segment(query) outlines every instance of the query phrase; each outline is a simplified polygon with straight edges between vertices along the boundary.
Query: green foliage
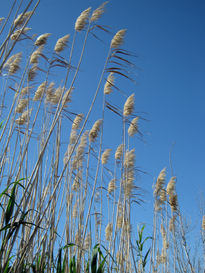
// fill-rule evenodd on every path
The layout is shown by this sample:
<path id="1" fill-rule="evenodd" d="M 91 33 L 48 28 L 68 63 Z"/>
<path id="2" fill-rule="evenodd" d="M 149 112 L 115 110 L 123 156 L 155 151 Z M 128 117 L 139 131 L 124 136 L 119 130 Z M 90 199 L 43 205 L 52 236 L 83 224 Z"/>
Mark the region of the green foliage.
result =
<path id="1" fill-rule="evenodd" d="M 139 257 L 139 261 L 140 265 L 141 266 L 143 271 L 141 272 L 144 272 L 146 264 L 148 259 L 148 254 L 149 256 L 150 250 L 152 248 L 149 248 L 147 252 L 143 256 L 143 251 L 145 243 L 148 239 L 152 239 L 152 237 L 148 236 L 144 239 L 143 240 L 143 235 L 145 227 L 145 225 L 143 225 L 140 230 L 138 227 L 138 239 L 136 240 L 137 250 L 136 248 L 137 252 L 137 256 Z"/>

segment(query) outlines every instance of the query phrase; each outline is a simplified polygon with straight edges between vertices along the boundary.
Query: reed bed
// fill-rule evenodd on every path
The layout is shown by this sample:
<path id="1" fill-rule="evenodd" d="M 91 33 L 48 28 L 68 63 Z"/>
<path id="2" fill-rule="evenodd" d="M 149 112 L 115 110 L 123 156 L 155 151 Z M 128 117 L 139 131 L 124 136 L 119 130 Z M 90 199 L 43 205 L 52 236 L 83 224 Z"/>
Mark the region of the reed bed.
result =
<path id="1" fill-rule="evenodd" d="M 49 43 L 52 33 L 43 33 L 36 37 L 32 32 L 29 22 L 40 2 L 40 1 L 14 1 L 7 19 L 0 19 L 0 34 L 2 38 L 0 49 L 1 93 L 0 110 L 1 121 L 0 138 L 1 145 L 0 162 L 1 211 L 0 234 L 0 272 L 146 272 L 161 272 L 201 272 L 202 265 L 194 264 L 188 248 L 183 220 L 178 205 L 176 189 L 176 178 L 172 177 L 166 188 L 165 183 L 166 170 L 162 169 L 154 187 L 154 203 L 153 234 L 143 242 L 143 228 L 137 232 L 139 236 L 136 244 L 133 235 L 137 231 L 132 222 L 133 214 L 133 203 L 140 204 L 143 200 L 142 192 L 136 180 L 135 147 L 132 146 L 131 138 L 142 135 L 139 127 L 144 118 L 136 114 L 135 103 L 135 94 L 124 94 L 122 98 L 124 105 L 122 109 L 109 99 L 109 95 L 119 91 L 118 80 L 131 80 L 127 72 L 133 61 L 133 54 L 123 49 L 123 43 L 126 38 L 126 30 L 122 29 L 116 32 L 110 40 L 107 53 L 96 88 L 93 92 L 88 111 L 84 113 L 76 113 L 72 106 L 72 96 L 78 81 L 82 62 L 86 52 L 86 46 L 91 34 L 98 30 L 110 32 L 100 24 L 107 2 L 94 10 L 89 8 L 81 12 L 74 24 L 73 33 L 67 33 L 58 39 L 52 49 Z M 121 128 L 121 141 L 110 148 L 104 139 L 106 124 L 110 122 L 106 117 L 107 112 L 118 117 Z M 76 40 L 80 34 L 83 38 L 79 58 L 75 60 Z M 96 119 L 93 123 L 93 112 L 100 93 L 102 100 L 97 109 Z M 201 231 L 203 246 L 205 243 L 205 219 L 203 214 Z M 19 52 L 19 43 L 23 44 L 30 52 Z M 146 240 L 150 248 L 145 254 L 142 249 Z M 60 78 L 61 82 L 56 82 L 53 78 L 53 74 Z"/>

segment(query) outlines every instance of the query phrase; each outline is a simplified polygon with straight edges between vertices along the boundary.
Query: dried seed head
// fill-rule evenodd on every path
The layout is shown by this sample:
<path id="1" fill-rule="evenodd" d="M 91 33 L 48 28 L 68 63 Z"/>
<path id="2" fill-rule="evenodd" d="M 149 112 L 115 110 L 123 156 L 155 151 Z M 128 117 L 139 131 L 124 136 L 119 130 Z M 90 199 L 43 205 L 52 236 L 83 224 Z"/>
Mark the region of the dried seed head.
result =
<path id="1" fill-rule="evenodd" d="M 19 39 L 20 35 L 24 34 L 30 30 L 31 30 L 31 28 L 25 27 L 24 29 L 20 28 L 22 29 L 17 29 L 10 37 L 11 40 L 16 40 L 17 41 Z"/>
<path id="2" fill-rule="evenodd" d="M 123 30 L 120 30 L 116 33 L 111 42 L 111 43 L 110 47 L 113 48 L 118 48 L 121 44 L 122 46 L 123 40 L 124 42 L 124 38 L 126 31 L 126 29 L 121 29 Z"/>
<path id="3" fill-rule="evenodd" d="M 71 145 L 75 144 L 75 143 L 77 139 L 77 134 L 76 130 L 71 130 L 70 137 L 70 143 Z"/>
<path id="4" fill-rule="evenodd" d="M 54 87 L 55 83 L 53 82 L 51 82 L 48 87 L 46 91 L 46 96 L 45 100 L 46 104 L 47 102 L 51 102 L 54 96 L 55 88 Z"/>
<path id="5" fill-rule="evenodd" d="M 107 1 L 105 2 L 99 6 L 96 10 L 93 11 L 91 18 L 91 22 L 97 21 L 101 16 L 104 12 L 104 9 L 105 5 L 109 2 Z"/>
<path id="6" fill-rule="evenodd" d="M 36 39 L 35 44 L 37 46 L 45 45 L 49 36 L 52 35 L 50 33 L 46 33 L 41 35 Z"/>
<path id="7" fill-rule="evenodd" d="M 106 149 L 103 153 L 101 157 L 101 161 L 102 165 L 106 164 L 108 160 L 111 150 L 112 149 Z"/>
<path id="8" fill-rule="evenodd" d="M 108 193 L 111 194 L 116 188 L 116 182 L 115 184 L 116 180 L 117 179 L 113 179 L 109 182 L 108 187 Z"/>
<path id="9" fill-rule="evenodd" d="M 72 185 L 72 191 L 78 192 L 77 191 L 79 190 L 80 186 L 79 178 L 78 175 L 76 175 L 74 181 Z"/>
<path id="10" fill-rule="evenodd" d="M 33 87 L 29 86 L 25 86 L 27 87 L 22 88 L 21 93 L 22 96 L 26 95 L 30 92 L 28 91 Z"/>
<path id="11" fill-rule="evenodd" d="M 97 137 L 100 130 L 100 127 L 102 123 L 102 120 L 97 120 L 94 124 L 91 130 L 90 131 L 89 136 L 89 140 L 90 142 L 94 142 Z"/>
<path id="12" fill-rule="evenodd" d="M 21 125 L 25 124 L 29 119 L 29 117 L 31 113 L 31 109 L 29 110 L 24 111 L 22 115 L 17 119 L 15 121 L 16 124 Z"/>
<path id="13" fill-rule="evenodd" d="M 70 34 L 68 34 L 66 35 L 61 38 L 57 40 L 54 50 L 56 53 L 59 53 L 63 51 L 67 44 L 70 36 Z"/>
<path id="14" fill-rule="evenodd" d="M 161 208 L 162 203 L 160 199 L 155 199 L 154 210 L 157 212 L 161 211 L 162 207 Z"/>
<path id="15" fill-rule="evenodd" d="M 127 220 L 124 221 L 123 231 L 125 235 L 127 235 L 131 233 L 131 226 L 129 221 Z"/>
<path id="16" fill-rule="evenodd" d="M 128 116 L 131 115 L 134 109 L 134 94 L 132 94 L 132 95 L 128 97 L 124 105 L 124 109 L 123 114 L 124 116 Z"/>
<path id="17" fill-rule="evenodd" d="M 45 93 L 47 83 L 45 80 L 44 82 L 40 84 L 40 85 L 37 89 L 34 96 L 33 100 L 36 101 L 40 100 L 44 93 Z"/>
<path id="18" fill-rule="evenodd" d="M 74 89 L 75 88 L 70 88 L 70 89 L 66 91 L 62 99 L 62 103 L 63 107 L 67 107 L 67 103 L 71 101 L 71 94 Z"/>
<path id="19" fill-rule="evenodd" d="M 13 61 L 17 58 L 19 57 L 17 56 L 21 56 L 21 53 L 17 53 L 13 55 L 9 58 L 7 60 L 3 67 L 5 69 L 9 69 L 10 66 Z"/>
<path id="20" fill-rule="evenodd" d="M 85 238 L 84 244 L 84 248 L 87 250 L 89 250 L 91 246 L 91 233 L 89 232 Z"/>
<path id="21" fill-rule="evenodd" d="M 83 11 L 77 19 L 75 23 L 75 29 L 76 31 L 80 31 L 83 30 L 86 24 L 90 14 L 91 9 L 89 6 L 89 8 Z"/>
<path id="22" fill-rule="evenodd" d="M 165 189 L 161 189 L 160 194 L 160 199 L 163 204 L 167 199 L 166 189 L 165 191 Z"/>
<path id="23" fill-rule="evenodd" d="M 123 187 L 124 193 L 127 198 L 129 198 L 132 193 L 134 186 L 134 171 L 133 169 L 130 169 L 126 172 L 126 176 L 124 180 L 123 181 Z"/>
<path id="24" fill-rule="evenodd" d="M 15 110 L 16 113 L 22 113 L 25 108 L 27 107 L 28 103 L 28 99 L 20 99 L 18 102 L 17 106 Z"/>
<path id="25" fill-rule="evenodd" d="M 171 194 L 169 197 L 169 201 L 171 208 L 172 211 L 177 211 L 178 203 L 177 198 L 177 194 Z"/>
<path id="26" fill-rule="evenodd" d="M 124 145 L 122 144 L 120 144 L 117 148 L 116 152 L 115 153 L 115 158 L 116 160 L 120 160 L 122 158 Z"/>
<path id="27" fill-rule="evenodd" d="M 19 69 L 20 68 L 19 64 L 20 66 L 21 56 L 22 58 L 22 53 L 20 52 L 21 53 L 17 53 L 10 57 L 4 65 L 3 68 L 8 70 L 8 73 L 11 75 L 15 74 Z"/>
<path id="28" fill-rule="evenodd" d="M 205 215 L 203 215 L 202 220 L 202 230 L 205 231 Z"/>
<path id="29" fill-rule="evenodd" d="M 124 163 L 124 167 L 128 169 L 131 168 L 133 168 L 135 163 L 135 149 L 133 148 L 132 150 L 128 151 L 126 151 L 125 156 Z"/>
<path id="30" fill-rule="evenodd" d="M 160 196 L 160 193 L 164 186 L 165 182 L 166 172 L 166 168 L 163 168 L 160 173 L 157 179 L 157 183 L 156 181 L 154 192 L 155 196 Z"/>
<path id="31" fill-rule="evenodd" d="M 72 129 L 77 129 L 75 130 L 79 129 L 80 124 L 84 116 L 83 114 L 78 114 L 75 118 L 72 125 Z"/>
<path id="32" fill-rule="evenodd" d="M 36 75 L 36 72 L 38 68 L 36 64 L 35 64 L 29 69 L 28 74 L 28 81 L 33 81 Z"/>
<path id="33" fill-rule="evenodd" d="M 139 117 L 135 117 L 131 122 L 130 127 L 129 125 L 128 132 L 129 136 L 132 136 L 138 132 L 138 123 Z"/>
<path id="34" fill-rule="evenodd" d="M 104 86 L 104 94 L 110 94 L 112 92 L 112 88 L 114 84 L 114 74 L 115 73 L 111 72 L 108 77 Z"/>
<path id="35" fill-rule="evenodd" d="M 112 223 L 108 223 L 106 227 L 105 232 L 106 239 L 107 241 L 111 241 L 112 237 L 112 231 L 113 227 Z"/>
<path id="36" fill-rule="evenodd" d="M 62 95 L 62 94 L 64 90 L 65 89 L 59 86 L 58 89 L 57 87 L 51 98 L 50 102 L 55 105 L 56 104 L 58 104 Z"/>
<path id="37" fill-rule="evenodd" d="M 30 63 L 33 64 L 37 64 L 38 62 L 38 58 L 39 60 L 40 55 L 42 52 L 44 46 L 43 45 L 39 47 L 32 53 L 32 54 L 30 58 Z"/>
<path id="38" fill-rule="evenodd" d="M 120 203 L 119 202 L 118 207 L 117 222 L 117 226 L 119 229 L 122 228 L 123 220 L 123 213 L 122 204 Z"/>
<path id="39" fill-rule="evenodd" d="M 174 232 L 175 230 L 175 225 L 176 215 L 175 215 L 170 219 L 169 224 L 169 230 L 170 232 Z"/>
<path id="40" fill-rule="evenodd" d="M 168 195 L 171 195 L 175 193 L 176 189 L 175 190 L 176 186 L 176 177 L 171 177 L 171 178 L 168 184 L 167 185 L 167 189 L 166 190 Z"/>
<path id="41" fill-rule="evenodd" d="M 87 143 L 88 131 L 85 131 L 83 135 L 81 137 L 80 142 L 76 150 L 76 160 L 79 161 L 83 159 L 83 157 Z"/>
<path id="42" fill-rule="evenodd" d="M 17 26 L 23 25 L 26 20 L 32 13 L 32 11 L 27 11 L 29 12 L 25 12 L 23 15 L 23 13 L 18 15 L 16 19 L 14 20 L 14 24 L 15 28 Z"/>

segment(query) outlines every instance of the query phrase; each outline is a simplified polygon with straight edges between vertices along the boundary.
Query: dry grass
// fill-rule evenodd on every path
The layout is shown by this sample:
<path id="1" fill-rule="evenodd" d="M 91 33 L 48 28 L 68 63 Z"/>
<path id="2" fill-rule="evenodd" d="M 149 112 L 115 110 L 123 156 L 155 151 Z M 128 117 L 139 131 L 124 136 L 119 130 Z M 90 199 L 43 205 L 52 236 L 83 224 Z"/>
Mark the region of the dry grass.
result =
<path id="1" fill-rule="evenodd" d="M 72 93 L 75 92 L 74 86 L 77 81 L 83 57 L 86 53 L 85 46 L 90 36 L 95 30 L 97 21 L 104 13 L 105 3 L 91 13 L 91 8 L 84 10 L 76 20 L 73 34 L 67 34 L 57 40 L 50 55 L 44 48 L 49 46 L 50 33 L 43 34 L 34 39 L 28 23 L 40 1 L 30 1 L 24 6 L 17 7 L 16 2 L 11 8 L 11 14 L 16 13 L 10 27 L 8 19 L 2 20 L 0 35 L 7 38 L 2 39 L 0 50 L 0 67 L 2 80 L 0 113 L 2 122 L 0 133 L 1 148 L 0 159 L 1 212 L 0 233 L 0 272 L 87 272 L 86 268 L 91 258 L 92 250 L 97 242 L 102 250 L 105 246 L 106 261 L 102 269 L 107 272 L 144 272 L 143 256 L 137 257 L 133 239 L 134 228 L 131 221 L 133 210 L 133 201 L 140 204 L 140 190 L 136 181 L 135 150 L 130 144 L 130 138 L 139 133 L 140 117 L 134 114 L 134 94 L 126 96 L 122 110 L 107 103 L 110 93 L 119 89 L 114 85 L 119 77 L 130 79 L 122 67 L 130 64 L 131 55 L 122 49 L 126 31 L 121 29 L 110 40 L 110 45 L 107 49 L 107 57 L 102 65 L 102 72 L 90 103 L 89 110 L 85 113 L 76 113 L 74 117 L 69 114 L 72 106 Z M 165 190 L 165 168 L 158 177 L 154 190 L 155 204 L 152 247 L 150 253 L 149 272 L 200 272 L 192 261 L 186 241 L 186 234 L 178 204 L 174 176 Z M 110 122 L 104 118 L 107 110 L 121 119 L 122 142 L 119 146 L 106 148 L 104 137 L 105 124 Z M 95 122 L 91 127 L 91 115 L 100 91 L 103 95 L 101 107 Z M 75 41 L 78 34 L 83 36 L 82 50 L 78 60 L 73 60 L 75 55 Z M 32 48 L 29 54 L 16 52 L 20 41 Z M 53 71 L 61 77 L 63 68 L 64 78 L 59 87 L 52 78 Z M 202 239 L 204 244 L 205 220 L 203 215 L 202 226 Z M 66 148 L 64 133 L 65 128 L 69 135 L 66 140 Z M 114 66 L 112 60 L 118 58 L 118 63 Z M 61 260 L 65 261 L 60 271 Z M 181 246 L 177 237 L 181 235 Z M 98 256 L 102 258 L 99 249 Z M 123 53 L 127 58 L 122 58 Z"/>

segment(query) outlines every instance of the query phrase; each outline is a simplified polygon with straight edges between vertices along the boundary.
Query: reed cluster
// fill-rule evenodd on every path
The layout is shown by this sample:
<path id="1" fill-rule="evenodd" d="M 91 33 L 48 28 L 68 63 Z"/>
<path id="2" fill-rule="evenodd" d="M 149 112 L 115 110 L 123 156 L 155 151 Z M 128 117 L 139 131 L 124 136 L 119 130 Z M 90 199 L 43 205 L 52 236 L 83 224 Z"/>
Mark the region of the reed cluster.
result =
<path id="1" fill-rule="evenodd" d="M 107 57 L 102 65 L 102 71 L 87 112 L 76 113 L 72 106 L 72 98 L 78 78 L 82 61 L 86 52 L 86 44 L 91 35 L 98 29 L 110 32 L 98 22 L 103 15 L 107 1 L 95 10 L 90 7 L 80 13 L 74 24 L 73 32 L 58 38 L 53 47 L 50 42 L 53 33 L 43 33 L 36 38 L 29 24 L 41 0 L 31 1 L 15 1 L 8 16 L 13 16 L 11 26 L 8 19 L 0 19 L 0 33 L 2 40 L 0 47 L 1 98 L 0 105 L 1 128 L 0 133 L 0 182 L 1 192 L 0 197 L 1 211 L 0 234 L 0 272 L 91 272 L 144 272 L 148 255 L 143 259 L 141 248 L 139 259 L 134 243 L 133 204 L 142 202 L 141 190 L 137 184 L 135 149 L 130 138 L 141 136 L 140 127 L 141 118 L 135 111 L 134 93 L 122 98 L 124 105 L 117 108 L 109 97 L 120 90 L 118 86 L 118 79 L 130 80 L 127 71 L 131 63 L 132 54 L 122 48 L 127 30 L 121 29 L 108 40 Z M 169 252 L 171 239 L 175 250 L 178 222 L 184 239 L 183 244 L 188 266 L 185 268 L 180 264 L 184 272 L 195 272 L 186 243 L 182 220 L 179 210 L 175 184 L 177 179 L 173 176 L 165 189 L 165 168 L 158 177 L 154 191 L 154 225 L 150 258 L 150 272 L 178 272 L 177 262 L 180 255 L 177 250 L 173 253 Z M 121 142 L 109 147 L 105 140 L 106 124 L 110 122 L 106 117 L 107 112 L 118 116 L 122 132 Z M 80 56 L 75 60 L 76 40 L 80 34 L 83 38 Z M 98 96 L 102 98 L 102 102 L 94 121 L 92 116 Z M 30 53 L 19 51 L 23 45 L 30 49 Z M 159 229 L 162 237 L 162 248 L 158 245 Z M 205 220 L 203 215 L 202 226 L 202 236 L 204 239 Z M 52 77 L 59 74 L 60 81 L 56 82 Z M 171 254 L 175 261 L 170 263 Z"/>

